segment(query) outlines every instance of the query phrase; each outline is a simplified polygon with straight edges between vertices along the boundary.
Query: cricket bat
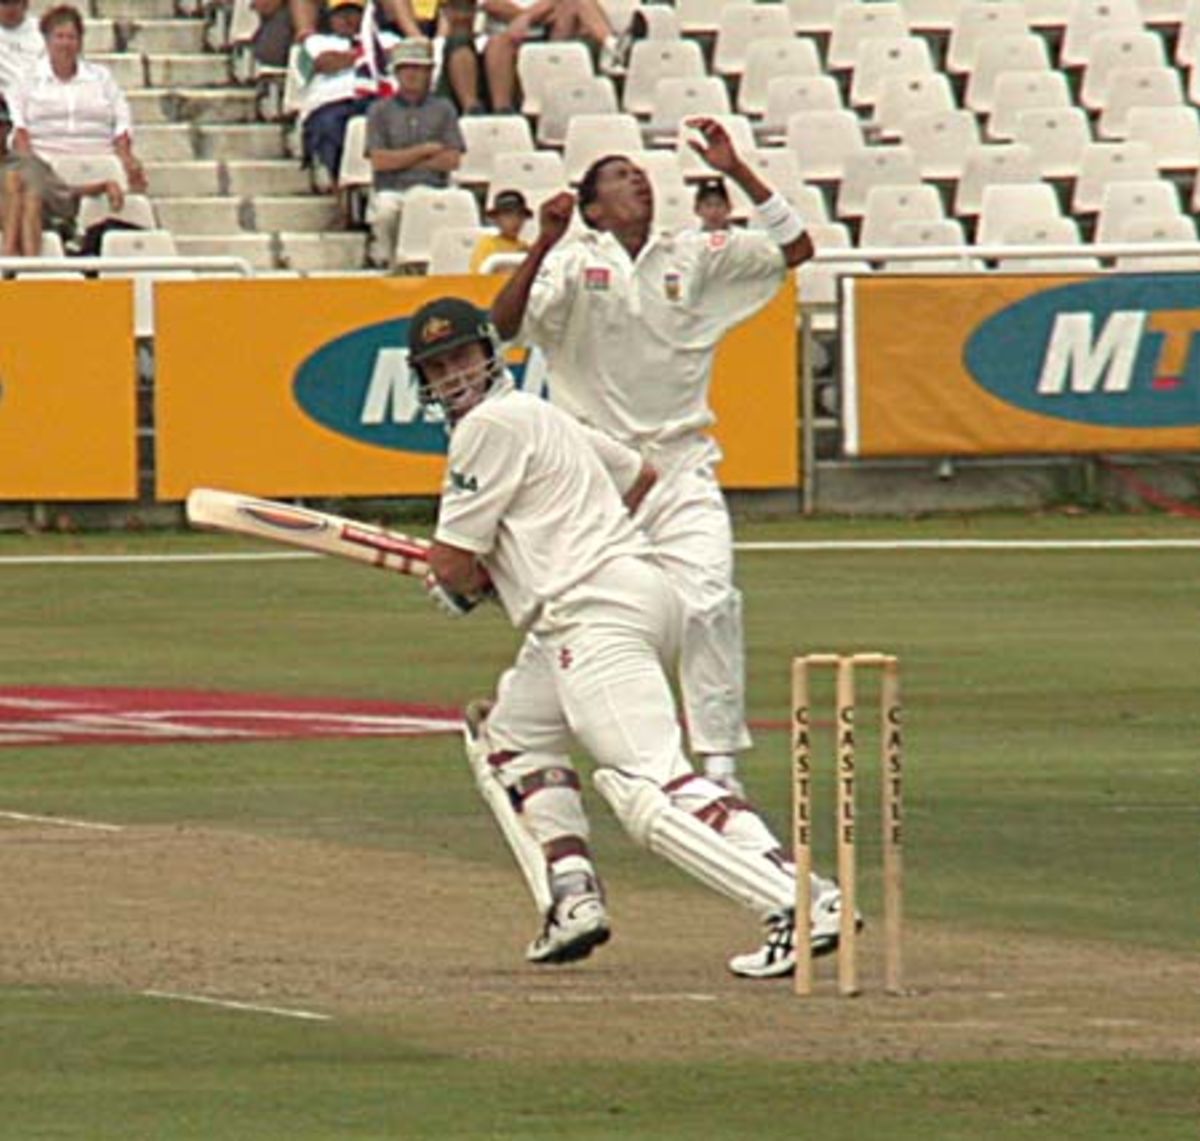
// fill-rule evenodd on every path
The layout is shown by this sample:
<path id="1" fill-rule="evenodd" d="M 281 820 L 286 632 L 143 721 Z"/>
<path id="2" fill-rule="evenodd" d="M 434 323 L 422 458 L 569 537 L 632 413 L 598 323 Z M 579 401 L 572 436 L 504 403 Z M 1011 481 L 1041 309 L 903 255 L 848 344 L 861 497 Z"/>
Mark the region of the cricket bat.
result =
<path id="1" fill-rule="evenodd" d="M 199 488 L 191 491 L 186 502 L 187 520 L 195 527 L 236 533 L 364 563 L 380 569 L 411 576 L 424 577 L 428 571 L 429 541 L 335 515 L 222 490 Z"/>

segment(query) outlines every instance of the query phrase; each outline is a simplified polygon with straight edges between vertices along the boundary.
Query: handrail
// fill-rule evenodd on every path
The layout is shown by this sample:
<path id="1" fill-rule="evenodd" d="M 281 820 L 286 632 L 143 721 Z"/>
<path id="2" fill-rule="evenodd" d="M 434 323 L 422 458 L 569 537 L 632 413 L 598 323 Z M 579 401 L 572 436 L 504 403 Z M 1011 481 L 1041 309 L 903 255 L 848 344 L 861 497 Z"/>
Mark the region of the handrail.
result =
<path id="1" fill-rule="evenodd" d="M 828 263 L 849 262 L 961 260 L 978 259 L 982 260 L 1040 258 L 1044 257 L 1105 258 L 1124 256 L 1165 256 L 1192 255 L 1200 257 L 1200 241 L 1173 241 L 1169 242 L 1115 242 L 1096 244 L 1043 244 L 924 246 L 839 247 L 815 250 L 814 260 Z"/>
<path id="2" fill-rule="evenodd" d="M 0 273 L 15 272 L 19 273 L 105 271 L 150 272 L 157 270 L 193 270 L 205 272 L 234 272 L 245 277 L 254 277 L 255 271 L 249 261 L 242 257 L 207 255 L 158 255 L 138 257 L 69 256 L 65 257 L 0 257 Z"/>

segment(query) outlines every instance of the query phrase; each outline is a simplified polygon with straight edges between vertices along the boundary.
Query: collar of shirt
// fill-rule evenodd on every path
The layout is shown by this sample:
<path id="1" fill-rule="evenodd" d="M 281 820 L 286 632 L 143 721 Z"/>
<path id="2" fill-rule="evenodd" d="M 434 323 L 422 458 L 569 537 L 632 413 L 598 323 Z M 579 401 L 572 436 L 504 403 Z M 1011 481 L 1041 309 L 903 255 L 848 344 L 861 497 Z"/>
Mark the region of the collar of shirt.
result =
<path id="1" fill-rule="evenodd" d="M 100 73 L 97 67 L 81 57 L 77 59 L 76 73 L 69 79 L 60 79 L 54 72 L 48 55 L 41 55 L 33 65 L 33 75 L 40 80 L 51 80 L 58 83 L 67 84 L 98 78 Z"/>

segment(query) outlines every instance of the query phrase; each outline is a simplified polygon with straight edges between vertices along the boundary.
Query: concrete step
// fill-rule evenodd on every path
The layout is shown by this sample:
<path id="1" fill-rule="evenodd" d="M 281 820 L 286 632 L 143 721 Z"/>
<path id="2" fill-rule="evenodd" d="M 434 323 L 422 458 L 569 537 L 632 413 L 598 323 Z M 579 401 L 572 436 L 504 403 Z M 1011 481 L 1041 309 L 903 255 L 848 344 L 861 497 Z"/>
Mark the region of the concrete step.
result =
<path id="1" fill-rule="evenodd" d="M 200 54 L 206 51 L 204 40 L 205 25 L 203 21 L 194 19 L 145 19 L 132 22 L 124 29 L 126 33 L 124 37 L 126 49 L 149 54 Z"/>
<path id="2" fill-rule="evenodd" d="M 254 90 L 231 88 L 147 88 L 144 98 L 135 103 L 131 96 L 130 103 L 136 122 L 253 123 L 257 121 L 255 96 Z"/>
<path id="3" fill-rule="evenodd" d="M 161 19 L 169 19 L 176 15 L 176 0 L 91 0 L 92 15 L 99 18 L 140 20 Z"/>
<path id="4" fill-rule="evenodd" d="M 146 86 L 185 87 L 221 87 L 230 85 L 231 79 L 227 57 L 219 54 L 198 53 L 194 54 L 156 54 L 147 56 Z"/>
<path id="5" fill-rule="evenodd" d="M 311 191 L 309 176 L 293 159 L 276 160 L 231 160 L 226 165 L 228 194 L 253 197 L 259 196 L 304 195 Z"/>
<path id="6" fill-rule="evenodd" d="M 135 53 L 89 53 L 88 58 L 94 63 L 101 64 L 108 68 L 119 85 L 126 93 L 146 86 L 146 74 L 142 55 Z"/>
<path id="7" fill-rule="evenodd" d="M 189 124 L 145 124 L 138 128 L 135 135 L 135 148 L 142 161 L 188 161 L 196 158 L 193 134 L 193 129 Z"/>
<path id="8" fill-rule="evenodd" d="M 163 89 L 144 89 L 125 91 L 136 131 L 142 124 L 165 123 L 173 121 L 172 106 L 173 93 Z"/>
<path id="9" fill-rule="evenodd" d="M 229 256 L 245 258 L 255 269 L 269 270 L 276 267 L 275 249 L 276 243 L 272 236 L 264 234 L 241 234 L 220 236 L 190 233 L 176 233 L 175 238 L 179 253 L 194 256 Z"/>
<path id="10" fill-rule="evenodd" d="M 110 54 L 123 50 L 118 38 L 115 23 L 110 19 L 98 19 L 85 17 L 84 41 L 88 57 L 92 58 L 97 54 Z"/>
<path id="11" fill-rule="evenodd" d="M 214 197 L 222 193 L 221 165 L 215 161 L 167 161 L 163 162 L 149 162 L 145 164 L 151 196 L 155 199 L 163 198 Z"/>
<path id="12" fill-rule="evenodd" d="M 336 200 L 331 197 L 310 195 L 263 197 L 253 198 L 252 207 L 253 226 L 247 227 L 259 232 L 290 231 L 317 233 L 334 229 L 340 223 L 340 214 Z"/>
<path id="13" fill-rule="evenodd" d="M 278 159 L 286 157 L 284 133 L 280 126 L 269 124 L 232 124 L 220 126 L 201 125 L 198 129 L 197 157 L 203 158 L 238 159 Z"/>
<path id="14" fill-rule="evenodd" d="M 248 213 L 243 200 L 227 197 L 179 197 L 159 199 L 156 203 L 160 224 L 174 234 L 185 233 L 192 235 L 221 236 L 235 236 L 253 228 L 243 224 L 243 220 L 248 220 Z"/>
<path id="15" fill-rule="evenodd" d="M 355 271 L 364 268 L 367 235 L 360 233 L 325 233 L 321 234 L 282 232 L 278 235 L 280 246 L 280 258 L 282 265 L 290 269 L 304 272 L 321 271 Z"/>

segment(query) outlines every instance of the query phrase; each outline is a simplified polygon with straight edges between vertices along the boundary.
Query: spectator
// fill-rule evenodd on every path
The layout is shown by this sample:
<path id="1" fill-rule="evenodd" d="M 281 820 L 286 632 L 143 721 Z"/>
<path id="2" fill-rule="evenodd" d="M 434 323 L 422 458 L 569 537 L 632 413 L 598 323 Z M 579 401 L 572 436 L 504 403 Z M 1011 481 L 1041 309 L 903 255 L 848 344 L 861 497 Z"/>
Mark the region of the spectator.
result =
<path id="1" fill-rule="evenodd" d="M 390 49 L 398 36 L 416 40 L 430 40 L 437 19 L 419 19 L 410 0 L 367 0 L 360 33 L 361 53 L 357 66 L 357 95 L 375 98 L 392 97 L 397 91 L 388 61 Z M 302 3 L 308 0 L 293 0 L 293 3 Z"/>
<path id="2" fill-rule="evenodd" d="M 300 48 L 300 69 L 307 79 L 301 95 L 300 119 L 302 126 L 303 163 L 312 170 L 314 186 L 325 189 L 335 186 L 340 167 L 347 124 L 352 117 L 366 113 L 371 98 L 357 93 L 356 67 L 363 49 L 359 36 L 363 15 L 364 0 L 332 0 L 328 15 L 329 33 L 316 33 L 306 38 Z M 389 47 L 398 40 L 390 33 L 382 33 Z"/>
<path id="3" fill-rule="evenodd" d="M 395 96 L 375 101 L 368 110 L 366 148 L 373 172 L 373 187 L 367 215 L 372 227 L 371 260 L 378 265 L 394 265 L 400 221 L 405 197 L 416 188 L 445 188 L 451 172 L 458 168 L 465 145 L 458 123 L 457 113 L 449 100 L 430 94 L 433 65 L 432 45 L 426 40 L 404 39 L 392 48 L 390 59 L 398 88 Z"/>
<path id="4" fill-rule="evenodd" d="M 722 179 L 704 179 L 698 184 L 694 200 L 694 211 L 699 223 L 699 229 L 706 232 L 725 231 L 731 228 L 731 203 L 728 191 Z"/>
<path id="5" fill-rule="evenodd" d="M 36 21 L 28 12 L 28 0 L 0 0 L 0 97 L 7 93 L 20 75 L 32 67 L 33 63 L 44 54 L 45 46 Z"/>
<path id="6" fill-rule="evenodd" d="M 49 8 L 39 23 L 48 54 L 17 82 L 8 99 L 14 125 L 13 150 L 19 155 L 35 155 L 52 163 L 57 156 L 115 154 L 123 168 L 130 191 L 143 192 L 147 186 L 145 171 L 133 152 L 130 113 L 127 100 L 108 69 L 82 59 L 83 21 L 78 10 L 68 4 Z"/>
<path id="7" fill-rule="evenodd" d="M 438 94 L 452 100 L 461 115 L 486 113 L 491 103 L 475 29 L 478 6 L 476 0 L 442 0 L 439 9 L 440 22 L 444 37 L 441 68 L 436 89 Z"/>
<path id="8" fill-rule="evenodd" d="M 3 232 L 3 256 L 38 256 L 42 253 L 43 231 L 47 228 L 68 229 L 73 225 L 82 196 L 106 194 L 112 210 L 119 213 L 124 201 L 123 188 L 115 181 L 101 182 L 73 188 L 67 185 L 45 161 L 34 155 L 15 155 L 8 147 L 11 119 L 6 103 L 0 98 L 0 228 Z"/>
<path id="9" fill-rule="evenodd" d="M 489 17 L 484 58 L 488 85 L 496 113 L 508 113 L 515 110 L 518 103 L 517 56 L 522 43 L 531 40 L 567 40 L 584 39 L 598 52 L 600 72 L 612 75 L 623 73 L 633 38 L 633 32 L 617 34 L 599 0 L 485 0 L 484 8 Z"/>
<path id="10" fill-rule="evenodd" d="M 498 233 L 485 235 L 477 243 L 471 257 L 470 273 L 481 273 L 488 258 L 497 254 L 521 254 L 528 251 L 530 245 L 519 237 L 520 231 L 532 214 L 523 194 L 516 190 L 503 190 L 496 195 L 492 206 L 485 215 L 497 228 Z"/>
<path id="11" fill-rule="evenodd" d="M 286 0 L 251 0 L 251 5 L 260 22 L 251 40 L 251 47 L 255 61 L 264 66 L 274 68 L 284 68 L 288 66 L 289 52 L 296 37 L 296 26 L 291 8 Z M 313 7 L 314 31 L 316 7 L 314 3 Z"/>

